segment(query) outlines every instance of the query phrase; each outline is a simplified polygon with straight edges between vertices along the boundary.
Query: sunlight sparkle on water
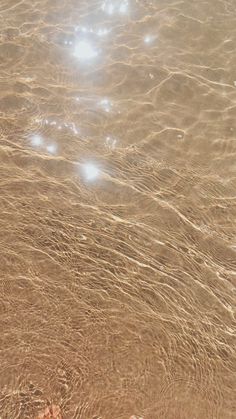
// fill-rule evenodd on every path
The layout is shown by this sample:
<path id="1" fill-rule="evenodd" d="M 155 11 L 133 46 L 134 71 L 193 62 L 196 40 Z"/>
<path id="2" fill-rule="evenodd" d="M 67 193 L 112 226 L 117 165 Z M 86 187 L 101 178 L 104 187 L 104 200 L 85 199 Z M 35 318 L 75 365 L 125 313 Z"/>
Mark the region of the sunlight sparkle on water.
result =
<path id="1" fill-rule="evenodd" d="M 98 177 L 100 172 L 97 166 L 92 163 L 87 163 L 83 165 L 83 173 L 86 180 L 90 181 L 94 180 Z"/>
<path id="2" fill-rule="evenodd" d="M 102 5 L 102 10 L 104 10 L 107 14 L 112 15 L 114 11 L 115 8 L 113 4 L 109 2 L 108 4 L 108 2 L 104 2 Z"/>
<path id="3" fill-rule="evenodd" d="M 74 134 L 79 134 L 80 131 L 78 127 L 77 128 L 73 122 L 71 125 L 71 127 L 70 127 Z"/>
<path id="4" fill-rule="evenodd" d="M 43 140 L 41 136 L 37 134 L 34 135 L 30 137 L 30 138 L 32 146 L 33 146 L 37 147 L 42 145 L 43 144 Z"/>
<path id="5" fill-rule="evenodd" d="M 119 12 L 123 14 L 127 13 L 128 9 L 128 2 L 124 2 L 120 5 L 119 10 Z"/>
<path id="6" fill-rule="evenodd" d="M 105 28 L 101 29 L 100 28 L 97 32 L 97 35 L 100 36 L 104 36 L 108 34 L 109 32 L 109 30 Z"/>
<path id="7" fill-rule="evenodd" d="M 81 41 L 79 41 L 76 45 L 74 51 L 74 56 L 80 60 L 82 61 L 86 61 L 96 57 L 98 54 L 98 53 L 94 48 L 91 43 L 85 40 Z"/>
<path id="8" fill-rule="evenodd" d="M 147 44 L 151 44 L 156 38 L 155 36 L 151 35 L 146 35 L 144 38 L 144 42 Z"/>
<path id="9" fill-rule="evenodd" d="M 112 15 L 115 13 L 125 14 L 128 12 L 128 8 L 129 4 L 127 0 L 123 0 L 125 1 L 114 3 L 110 1 L 107 1 L 103 2 L 102 7 L 101 7 L 103 11 L 110 15 Z"/>
<path id="10" fill-rule="evenodd" d="M 116 147 L 117 141 L 117 140 L 109 136 L 107 136 L 105 140 L 106 147 L 110 149 L 114 149 Z"/>
<path id="11" fill-rule="evenodd" d="M 90 33 L 99 36 L 99 37 L 107 35 L 110 31 L 109 29 L 105 28 L 100 28 L 95 30 L 95 29 L 83 26 L 82 27 L 78 26 L 76 27 L 75 28 L 75 32 L 81 32 L 85 34 L 86 33 Z M 68 45 L 68 41 L 64 41 L 67 43 Z"/>
<path id="12" fill-rule="evenodd" d="M 105 112 L 109 113 L 111 111 L 112 105 L 111 101 L 109 99 L 105 98 L 103 99 L 99 102 L 99 103 L 101 107 L 102 107 Z"/>
<path id="13" fill-rule="evenodd" d="M 47 151 L 51 154 L 55 154 L 57 149 L 57 148 L 55 144 L 50 144 L 52 145 L 48 145 L 46 148 Z"/>

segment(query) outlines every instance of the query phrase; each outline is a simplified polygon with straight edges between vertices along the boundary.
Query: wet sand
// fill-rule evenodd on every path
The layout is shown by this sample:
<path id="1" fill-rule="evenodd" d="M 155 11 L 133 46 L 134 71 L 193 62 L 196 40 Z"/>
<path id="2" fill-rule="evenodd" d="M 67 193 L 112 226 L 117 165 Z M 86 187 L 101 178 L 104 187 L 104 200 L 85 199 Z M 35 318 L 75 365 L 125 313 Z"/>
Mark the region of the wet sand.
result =
<path id="1" fill-rule="evenodd" d="M 156 1 L 0 0 L 0 366 L 0 419 L 33 419 L 49 414 L 50 405 L 64 419 L 222 419 L 234 419 L 236 415 L 236 61 L 236 5 L 234 0 L 187 1 L 161 0 Z"/>

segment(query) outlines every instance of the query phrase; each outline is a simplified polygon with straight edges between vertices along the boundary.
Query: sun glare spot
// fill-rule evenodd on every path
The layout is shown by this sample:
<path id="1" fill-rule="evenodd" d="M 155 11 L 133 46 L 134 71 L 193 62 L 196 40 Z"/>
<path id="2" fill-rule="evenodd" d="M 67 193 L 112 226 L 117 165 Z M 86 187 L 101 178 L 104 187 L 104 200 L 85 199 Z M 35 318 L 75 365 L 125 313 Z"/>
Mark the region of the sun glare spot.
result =
<path id="1" fill-rule="evenodd" d="M 99 104 L 106 113 L 109 113 L 111 111 L 112 105 L 111 101 L 109 99 L 105 98 L 103 99 L 99 102 Z"/>
<path id="2" fill-rule="evenodd" d="M 104 36 L 108 34 L 109 32 L 109 30 L 105 28 L 101 29 L 100 28 L 97 32 L 97 35 L 100 36 Z"/>
<path id="3" fill-rule="evenodd" d="M 146 35 L 144 38 L 144 42 L 147 44 L 151 44 L 156 38 L 155 36 L 151 35 Z"/>
<path id="4" fill-rule="evenodd" d="M 87 163 L 83 165 L 83 173 L 86 180 L 90 181 L 94 180 L 98 177 L 100 172 L 97 166 L 92 163 Z"/>
<path id="5" fill-rule="evenodd" d="M 105 1 L 102 5 L 101 9 L 109 15 L 113 15 L 115 13 L 125 14 L 128 12 L 128 8 L 129 4 L 127 0 L 125 0 L 121 2 L 116 2 L 115 4 L 110 1 Z"/>
<path id="6" fill-rule="evenodd" d="M 41 136 L 37 134 L 34 135 L 30 137 L 32 138 L 30 138 L 32 146 L 38 147 L 42 145 L 43 144 L 43 140 Z"/>
<path id="7" fill-rule="evenodd" d="M 50 154 L 55 154 L 57 149 L 56 145 L 55 144 L 51 144 L 47 146 L 46 149 Z"/>
<path id="8" fill-rule="evenodd" d="M 56 144 L 49 144 L 46 148 L 47 152 L 51 154 L 55 154 L 57 150 L 57 148 Z"/>
<path id="9" fill-rule="evenodd" d="M 109 136 L 107 136 L 105 140 L 106 147 L 113 150 L 116 147 L 117 141 L 116 139 Z"/>
<path id="10" fill-rule="evenodd" d="M 92 45 L 91 43 L 85 40 L 81 41 L 79 41 L 76 45 L 74 51 L 74 56 L 80 60 L 82 61 L 86 61 L 96 57 L 98 54 L 98 53 Z"/>
<path id="11" fill-rule="evenodd" d="M 125 2 L 121 4 L 119 8 L 119 12 L 123 14 L 127 13 L 128 9 L 128 2 Z"/>

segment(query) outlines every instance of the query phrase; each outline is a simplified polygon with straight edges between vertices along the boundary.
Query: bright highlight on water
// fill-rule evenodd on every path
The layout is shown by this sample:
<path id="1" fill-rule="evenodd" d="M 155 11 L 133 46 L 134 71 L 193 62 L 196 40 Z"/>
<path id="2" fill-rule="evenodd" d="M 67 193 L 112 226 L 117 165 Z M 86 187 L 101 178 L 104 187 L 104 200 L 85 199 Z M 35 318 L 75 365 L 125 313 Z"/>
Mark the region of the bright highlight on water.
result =
<path id="1" fill-rule="evenodd" d="M 80 60 L 81 61 L 87 61 L 96 57 L 97 57 L 98 53 L 98 52 L 90 42 L 85 40 L 81 40 L 83 41 L 79 41 L 75 46 L 74 51 L 74 56 Z"/>
<path id="2" fill-rule="evenodd" d="M 97 166 L 92 163 L 87 163 L 82 166 L 83 171 L 83 174 L 86 180 L 90 181 L 94 180 L 98 177 L 100 172 Z"/>

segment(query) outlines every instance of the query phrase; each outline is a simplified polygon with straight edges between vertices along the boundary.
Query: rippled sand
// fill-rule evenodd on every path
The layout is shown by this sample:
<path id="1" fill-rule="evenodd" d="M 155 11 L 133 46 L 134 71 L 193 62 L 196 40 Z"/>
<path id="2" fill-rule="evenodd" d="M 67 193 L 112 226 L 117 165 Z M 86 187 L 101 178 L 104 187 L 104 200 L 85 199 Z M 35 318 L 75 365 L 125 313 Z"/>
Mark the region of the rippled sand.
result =
<path id="1" fill-rule="evenodd" d="M 176 0 L 130 1 L 30 0 L 0 0 L 0 289 L 0 419 L 34 419 L 51 409 L 46 406 L 53 404 L 65 419 L 236 419 L 236 69 L 236 0 Z"/>

